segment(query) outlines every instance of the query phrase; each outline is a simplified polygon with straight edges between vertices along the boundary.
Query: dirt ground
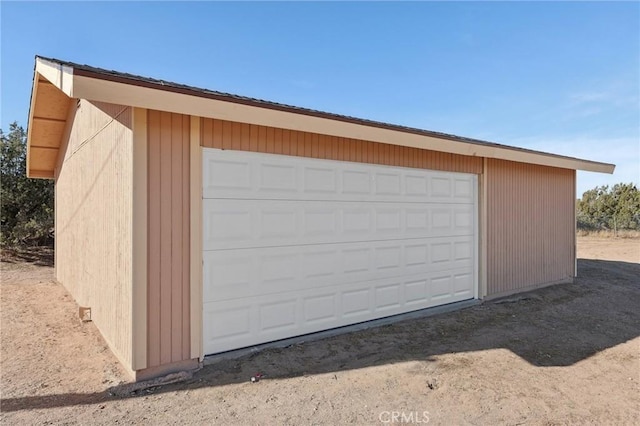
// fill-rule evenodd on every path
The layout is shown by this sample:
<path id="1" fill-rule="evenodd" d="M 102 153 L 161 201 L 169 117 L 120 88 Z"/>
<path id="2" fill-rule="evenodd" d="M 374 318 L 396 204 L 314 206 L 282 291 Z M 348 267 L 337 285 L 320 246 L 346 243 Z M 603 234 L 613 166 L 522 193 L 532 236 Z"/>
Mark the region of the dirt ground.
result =
<path id="1" fill-rule="evenodd" d="M 78 322 L 76 305 L 64 288 L 52 282 L 52 269 L 30 259 L 11 257 L 2 263 L 1 308 L 1 424 L 299 424 L 368 424 L 413 423 L 446 424 L 640 424 L 640 239 L 579 239 L 579 276 L 574 284 L 554 286 L 502 301 L 488 302 L 460 311 L 400 323 L 278 349 L 271 349 L 205 367 L 183 382 L 134 391 L 93 324 Z M 257 383 L 250 383 L 249 378 L 259 372 L 266 376 Z"/>

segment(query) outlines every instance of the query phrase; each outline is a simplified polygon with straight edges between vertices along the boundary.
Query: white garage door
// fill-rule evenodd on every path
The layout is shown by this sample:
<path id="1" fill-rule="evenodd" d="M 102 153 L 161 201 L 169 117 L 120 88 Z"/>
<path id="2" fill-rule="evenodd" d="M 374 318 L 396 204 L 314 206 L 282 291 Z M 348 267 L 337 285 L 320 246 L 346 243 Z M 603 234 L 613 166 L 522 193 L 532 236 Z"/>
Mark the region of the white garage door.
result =
<path id="1" fill-rule="evenodd" d="M 203 342 L 206 355 L 477 297 L 476 292 L 477 185 L 475 175 L 204 148 L 203 153 Z"/>

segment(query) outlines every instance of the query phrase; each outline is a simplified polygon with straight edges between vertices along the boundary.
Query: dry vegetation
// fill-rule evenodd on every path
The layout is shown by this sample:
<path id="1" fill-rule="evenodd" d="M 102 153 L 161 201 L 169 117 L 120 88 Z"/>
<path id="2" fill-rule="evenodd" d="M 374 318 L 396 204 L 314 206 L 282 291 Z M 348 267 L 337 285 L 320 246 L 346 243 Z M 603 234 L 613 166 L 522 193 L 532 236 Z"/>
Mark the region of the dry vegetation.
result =
<path id="1" fill-rule="evenodd" d="M 549 287 L 500 302 L 489 302 L 461 311 L 396 324 L 279 349 L 272 349 L 206 367 L 181 383 L 136 390 L 126 383 L 123 373 L 93 325 L 77 321 L 77 307 L 64 288 L 52 282 L 52 268 L 35 264 L 26 254 L 12 253 L 2 264 L 1 424 L 113 424 L 117 423 L 184 424 L 377 424 L 390 419 L 390 411 L 399 411 L 424 422 L 425 410 L 430 424 L 640 424 L 640 325 L 640 239 L 580 238 L 579 243 L 579 276 L 574 284 Z M 266 377 L 254 385 L 247 379 L 260 371 Z"/>
<path id="2" fill-rule="evenodd" d="M 617 239 L 615 238 L 626 239 L 637 239 L 640 241 L 640 230 L 620 230 L 616 231 L 610 230 L 588 230 L 578 229 L 577 233 L 578 237 L 583 238 Z"/>

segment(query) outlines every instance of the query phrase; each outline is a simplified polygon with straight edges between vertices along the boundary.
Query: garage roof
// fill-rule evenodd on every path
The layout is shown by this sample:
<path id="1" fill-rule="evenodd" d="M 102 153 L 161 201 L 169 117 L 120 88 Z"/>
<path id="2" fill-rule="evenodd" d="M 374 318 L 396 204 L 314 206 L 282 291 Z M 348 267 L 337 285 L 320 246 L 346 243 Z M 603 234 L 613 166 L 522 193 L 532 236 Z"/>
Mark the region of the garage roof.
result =
<path id="1" fill-rule="evenodd" d="M 28 129 L 27 173 L 29 177 L 52 178 L 72 99 L 85 99 L 192 115 L 371 141 L 458 154 L 500 159 L 586 171 L 613 173 L 615 165 L 537 151 L 448 134 L 330 113 L 205 89 L 54 59 L 36 56 Z"/>

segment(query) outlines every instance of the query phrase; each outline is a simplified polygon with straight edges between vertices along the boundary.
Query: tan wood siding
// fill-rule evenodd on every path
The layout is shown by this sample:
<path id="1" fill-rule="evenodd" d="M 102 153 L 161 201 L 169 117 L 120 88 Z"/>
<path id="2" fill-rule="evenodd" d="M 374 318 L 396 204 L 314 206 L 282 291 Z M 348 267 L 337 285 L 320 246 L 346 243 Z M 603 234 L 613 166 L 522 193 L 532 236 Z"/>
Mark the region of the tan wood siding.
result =
<path id="1" fill-rule="evenodd" d="M 397 166 L 480 174 L 482 170 L 482 158 L 400 146 L 318 134 L 215 119 L 203 118 L 201 123 L 202 135 L 201 146 L 213 148 L 240 150 L 346 161 L 359 162 Z"/>
<path id="2" fill-rule="evenodd" d="M 575 207 L 574 192 L 575 170 L 570 170 L 501 160 L 487 159 L 486 179 L 487 189 L 487 296 L 507 294 L 545 284 L 571 280 L 574 272 L 574 250 L 575 232 L 574 211 Z"/>
<path id="3" fill-rule="evenodd" d="M 55 176 L 56 268 L 56 277 L 70 292 L 79 305 L 91 307 L 93 321 L 124 366 L 131 369 L 132 361 L 132 194 L 133 166 L 132 109 L 129 107 L 82 100 L 73 103 Z"/>
<path id="4" fill-rule="evenodd" d="M 190 116 L 149 110 L 148 115 L 148 327 L 148 343 L 147 366 L 151 367 L 190 359 L 190 258 L 190 134 Z"/>

